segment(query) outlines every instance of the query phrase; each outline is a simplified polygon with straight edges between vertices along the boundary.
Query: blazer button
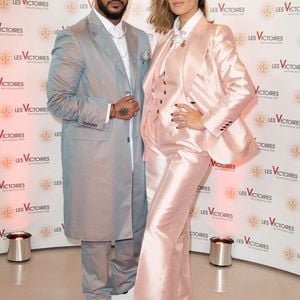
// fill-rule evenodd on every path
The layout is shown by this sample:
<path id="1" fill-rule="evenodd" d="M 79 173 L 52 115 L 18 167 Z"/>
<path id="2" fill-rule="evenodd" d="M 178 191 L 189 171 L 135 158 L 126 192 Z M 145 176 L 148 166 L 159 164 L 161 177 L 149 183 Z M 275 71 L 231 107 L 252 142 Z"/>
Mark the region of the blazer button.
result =
<path id="1" fill-rule="evenodd" d="M 130 141 L 130 137 L 127 137 L 128 144 Z"/>
<path id="2" fill-rule="evenodd" d="M 157 114 L 159 114 L 159 109 L 157 109 Z"/>

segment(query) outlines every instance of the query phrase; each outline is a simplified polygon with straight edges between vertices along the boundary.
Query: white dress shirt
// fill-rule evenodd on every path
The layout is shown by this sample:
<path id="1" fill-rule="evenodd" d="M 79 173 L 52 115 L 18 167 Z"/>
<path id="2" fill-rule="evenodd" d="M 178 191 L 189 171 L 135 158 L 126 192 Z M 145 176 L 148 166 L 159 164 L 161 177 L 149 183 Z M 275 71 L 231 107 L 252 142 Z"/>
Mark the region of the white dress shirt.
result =
<path id="1" fill-rule="evenodd" d="M 201 19 L 203 15 L 202 11 L 199 9 L 187 22 L 181 30 L 179 30 L 180 23 L 180 19 L 178 16 L 175 20 L 173 25 L 173 29 L 172 43 L 167 55 L 166 56 L 162 64 L 160 71 L 160 75 L 164 74 L 165 68 L 165 64 L 168 57 L 171 52 L 176 50 L 188 37 L 196 25 Z"/>
<path id="2" fill-rule="evenodd" d="M 129 62 L 128 48 L 125 36 L 126 32 L 124 32 L 123 24 L 122 21 L 115 25 L 112 23 L 106 18 L 99 13 L 94 9 L 95 12 L 103 24 L 104 26 L 111 36 L 118 50 L 123 62 L 130 85 L 131 83 L 131 78 Z M 130 119 L 130 126 L 129 128 L 131 156 L 132 169 L 133 171 L 133 155 L 132 132 L 132 119 Z M 108 123 L 110 114 L 111 104 L 108 104 L 108 108 L 105 123 Z"/>

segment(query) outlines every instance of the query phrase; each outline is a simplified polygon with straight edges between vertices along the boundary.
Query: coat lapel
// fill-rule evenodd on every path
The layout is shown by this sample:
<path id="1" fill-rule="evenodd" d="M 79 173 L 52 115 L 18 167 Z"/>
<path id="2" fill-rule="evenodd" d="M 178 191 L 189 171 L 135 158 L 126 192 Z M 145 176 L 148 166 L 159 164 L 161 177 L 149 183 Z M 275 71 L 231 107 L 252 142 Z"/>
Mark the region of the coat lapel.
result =
<path id="1" fill-rule="evenodd" d="M 171 43 L 171 39 L 172 33 L 171 30 L 165 37 L 163 41 L 156 47 L 154 53 L 153 52 L 152 62 L 150 68 L 146 77 L 145 78 L 143 86 L 144 88 L 145 96 L 150 95 L 151 93 L 152 83 L 153 81 L 154 71 L 156 67 L 156 64 L 161 56 L 165 51 L 166 49 L 170 47 Z"/>
<path id="2" fill-rule="evenodd" d="M 131 84 L 132 94 L 134 94 L 136 82 L 137 73 L 137 69 L 138 53 L 137 55 L 138 43 L 137 36 L 133 33 L 130 27 L 125 23 L 124 22 L 126 33 L 126 37 L 129 59 L 130 70 Z"/>
<path id="3" fill-rule="evenodd" d="M 94 38 L 96 42 L 110 59 L 116 66 L 120 71 L 123 76 L 128 80 L 128 79 L 124 65 L 122 59 L 116 46 L 110 34 L 109 34 L 104 26 L 93 10 L 92 10 L 88 17 L 90 24 L 90 28 L 94 35 Z"/>
<path id="4" fill-rule="evenodd" d="M 210 35 L 204 33 L 207 33 L 208 22 L 203 16 L 199 22 L 191 33 L 190 37 L 188 38 L 184 63 L 183 68 L 183 75 L 184 81 L 183 83 L 185 95 L 189 95 L 188 94 L 196 77 L 200 70 L 202 65 L 204 64 L 209 42 Z"/>

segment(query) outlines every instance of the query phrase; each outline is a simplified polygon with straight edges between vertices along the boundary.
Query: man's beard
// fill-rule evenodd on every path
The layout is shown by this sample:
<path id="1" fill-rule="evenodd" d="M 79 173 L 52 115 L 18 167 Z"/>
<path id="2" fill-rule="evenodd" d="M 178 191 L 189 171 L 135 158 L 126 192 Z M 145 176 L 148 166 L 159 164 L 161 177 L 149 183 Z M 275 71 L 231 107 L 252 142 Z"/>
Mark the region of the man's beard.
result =
<path id="1" fill-rule="evenodd" d="M 102 0 L 97 0 L 97 3 L 99 8 L 108 19 L 114 20 L 118 20 L 122 18 L 123 14 L 124 14 L 128 4 L 128 2 L 124 5 L 123 1 L 119 0 L 112 0 L 107 3 L 107 5 L 106 7 L 105 4 L 103 4 Z M 107 6 L 108 6 L 111 2 L 114 2 L 117 1 L 123 5 L 123 9 L 121 11 L 116 13 L 112 12 L 109 11 Z"/>

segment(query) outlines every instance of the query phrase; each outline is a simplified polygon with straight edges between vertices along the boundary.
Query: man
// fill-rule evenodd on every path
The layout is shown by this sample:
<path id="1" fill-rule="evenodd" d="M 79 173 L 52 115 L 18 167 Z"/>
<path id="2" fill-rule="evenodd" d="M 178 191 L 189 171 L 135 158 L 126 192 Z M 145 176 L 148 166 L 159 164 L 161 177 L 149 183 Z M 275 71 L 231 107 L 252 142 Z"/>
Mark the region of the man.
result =
<path id="1" fill-rule="evenodd" d="M 142 85 L 143 78 L 148 69 L 150 48 L 146 34 L 121 20 L 129 0 L 96 0 L 94 8 L 88 16 L 58 35 L 54 46 L 48 81 L 48 107 L 53 114 L 62 120 L 62 155 L 65 231 L 66 237 L 81 240 L 81 250 L 83 274 L 83 291 L 87 300 L 104 300 L 111 299 L 111 295 L 126 293 L 134 284 L 139 253 L 144 229 L 147 210 L 144 177 L 144 164 L 142 160 L 142 144 L 139 128 L 143 98 Z M 113 258 L 111 249 L 112 240 L 116 244 Z"/>

